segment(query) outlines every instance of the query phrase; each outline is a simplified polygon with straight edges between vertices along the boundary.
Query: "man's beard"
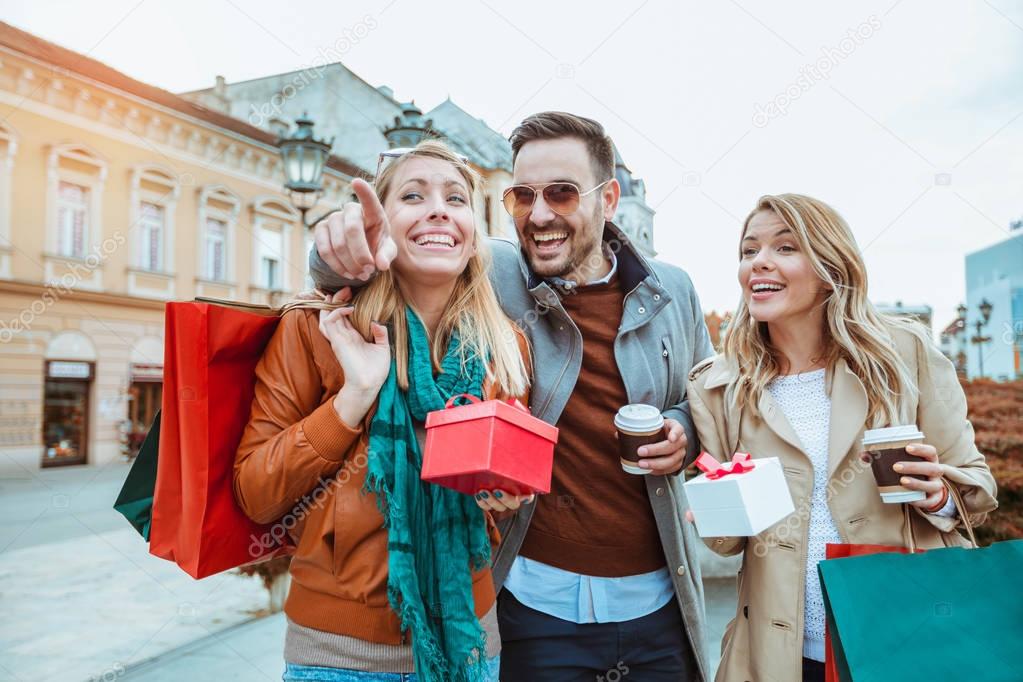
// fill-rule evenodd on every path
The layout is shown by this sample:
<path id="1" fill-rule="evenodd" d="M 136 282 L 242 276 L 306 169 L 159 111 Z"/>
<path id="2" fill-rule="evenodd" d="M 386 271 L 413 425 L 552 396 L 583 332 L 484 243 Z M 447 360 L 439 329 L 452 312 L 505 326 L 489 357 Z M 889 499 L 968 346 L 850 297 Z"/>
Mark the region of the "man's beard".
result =
<path id="1" fill-rule="evenodd" d="M 600 220 L 600 230 L 595 230 L 591 227 L 584 232 L 572 229 L 560 219 L 541 229 L 529 221 L 525 226 L 525 233 L 532 244 L 525 252 L 529 257 L 531 271 L 542 278 L 554 278 L 571 279 L 571 275 L 590 257 L 603 257 L 599 247 L 602 240 L 604 222 L 599 211 L 593 220 Z M 562 230 L 569 234 L 567 242 L 570 246 L 568 256 L 563 261 L 557 260 L 552 261 L 538 258 L 535 250 L 537 244 L 531 240 L 533 232 L 557 231 Z"/>

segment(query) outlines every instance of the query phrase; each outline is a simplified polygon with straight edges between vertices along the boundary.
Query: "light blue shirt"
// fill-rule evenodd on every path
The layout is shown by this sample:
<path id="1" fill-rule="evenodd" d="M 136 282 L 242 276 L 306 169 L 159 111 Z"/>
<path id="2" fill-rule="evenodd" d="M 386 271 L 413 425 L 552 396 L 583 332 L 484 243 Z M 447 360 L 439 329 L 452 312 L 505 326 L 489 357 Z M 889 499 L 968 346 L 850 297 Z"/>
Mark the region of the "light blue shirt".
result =
<path id="1" fill-rule="evenodd" d="M 612 578 L 583 575 L 557 568 L 519 555 L 514 561 L 504 585 L 523 604 L 533 609 L 564 620 L 576 623 L 601 623 L 630 621 L 652 613 L 665 605 L 674 596 L 674 588 L 667 568 L 643 574 Z M 591 285 L 608 283 L 617 271 L 617 260 L 615 254 L 604 244 L 604 254 L 611 262 L 611 269 L 605 277 L 586 284 Z M 575 282 L 554 277 L 549 280 L 559 288 L 570 290 L 579 285 Z"/>
<path id="2" fill-rule="evenodd" d="M 582 575 L 554 567 L 519 555 L 514 561 L 504 585 L 518 600 L 528 607 L 563 620 L 581 624 L 619 622 L 633 620 L 652 613 L 665 605 L 674 595 L 674 588 L 667 567 L 649 573 L 613 578 Z"/>
<path id="3" fill-rule="evenodd" d="M 617 259 L 615 254 L 605 242 L 602 248 L 604 256 L 610 260 L 611 267 L 608 273 L 602 278 L 586 283 L 586 286 L 604 284 L 608 283 L 616 273 L 617 269 Z M 569 291 L 579 286 L 578 282 L 554 276 L 548 279 L 558 288 Z"/>

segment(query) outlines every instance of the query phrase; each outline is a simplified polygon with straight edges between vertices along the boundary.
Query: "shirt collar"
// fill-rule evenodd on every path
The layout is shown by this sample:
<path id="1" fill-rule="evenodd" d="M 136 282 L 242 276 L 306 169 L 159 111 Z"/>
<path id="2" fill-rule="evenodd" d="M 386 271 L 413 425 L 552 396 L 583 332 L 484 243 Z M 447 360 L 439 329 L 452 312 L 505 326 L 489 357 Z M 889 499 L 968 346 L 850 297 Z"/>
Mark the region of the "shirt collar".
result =
<path id="1" fill-rule="evenodd" d="M 579 286 L 589 286 L 609 283 L 617 272 L 617 258 L 614 252 L 606 242 L 602 242 L 602 250 L 605 257 L 609 259 L 611 263 L 611 267 L 607 275 L 597 280 L 591 281 L 581 285 L 577 282 L 557 277 L 551 277 L 547 279 L 548 283 L 559 289 L 566 290 L 571 290 Z"/>

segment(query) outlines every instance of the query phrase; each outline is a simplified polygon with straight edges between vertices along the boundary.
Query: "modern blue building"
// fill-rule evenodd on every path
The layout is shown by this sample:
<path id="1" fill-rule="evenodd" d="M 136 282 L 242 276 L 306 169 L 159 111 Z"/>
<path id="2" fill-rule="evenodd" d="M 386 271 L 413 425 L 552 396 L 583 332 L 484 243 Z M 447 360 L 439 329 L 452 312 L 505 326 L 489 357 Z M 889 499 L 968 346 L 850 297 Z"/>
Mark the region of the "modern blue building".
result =
<path id="1" fill-rule="evenodd" d="M 966 255 L 966 297 L 965 332 L 971 341 L 967 354 L 967 374 L 969 378 L 984 376 L 1000 380 L 1023 378 L 1021 363 L 1021 349 L 1023 345 L 1023 226 L 1017 221 L 1009 238 L 991 246 Z M 982 321 L 981 304 L 985 301 L 990 304 L 990 319 L 981 328 L 980 336 L 991 338 L 983 343 L 973 343 L 977 334 L 976 321 Z"/>

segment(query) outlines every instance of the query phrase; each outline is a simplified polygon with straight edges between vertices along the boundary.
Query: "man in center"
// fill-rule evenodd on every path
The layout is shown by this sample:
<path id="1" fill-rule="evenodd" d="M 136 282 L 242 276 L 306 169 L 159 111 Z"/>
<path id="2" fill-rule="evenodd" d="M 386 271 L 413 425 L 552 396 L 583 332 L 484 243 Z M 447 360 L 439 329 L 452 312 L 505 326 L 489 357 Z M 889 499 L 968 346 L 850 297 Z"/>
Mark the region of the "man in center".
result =
<path id="1" fill-rule="evenodd" d="M 704 601 L 694 531 L 682 515 L 686 506 L 679 473 L 699 450 L 684 394 L 690 368 L 713 353 L 700 307 L 689 277 L 680 269 L 642 256 L 612 221 L 622 191 L 614 176 L 614 145 L 598 122 L 562 112 L 545 112 L 528 117 L 512 134 L 513 180 L 503 203 L 514 219 L 519 244 L 492 238 L 492 280 L 504 311 L 524 329 L 532 345 L 534 373 L 530 409 L 534 415 L 559 427 L 550 494 L 529 501 L 490 490 L 477 495 L 480 505 L 503 513 L 499 525 L 504 540 L 492 559 L 502 643 L 501 678 L 509 680 L 589 680 L 627 675 L 646 681 L 707 680 Z M 367 206 L 368 185 L 354 182 L 364 206 L 350 204 L 317 225 L 310 265 L 317 287 L 330 292 L 388 266 L 395 250 L 384 214 Z M 632 403 L 653 404 L 664 416 L 664 439 L 639 449 L 641 476 L 622 470 L 613 419 L 621 406 Z"/>

